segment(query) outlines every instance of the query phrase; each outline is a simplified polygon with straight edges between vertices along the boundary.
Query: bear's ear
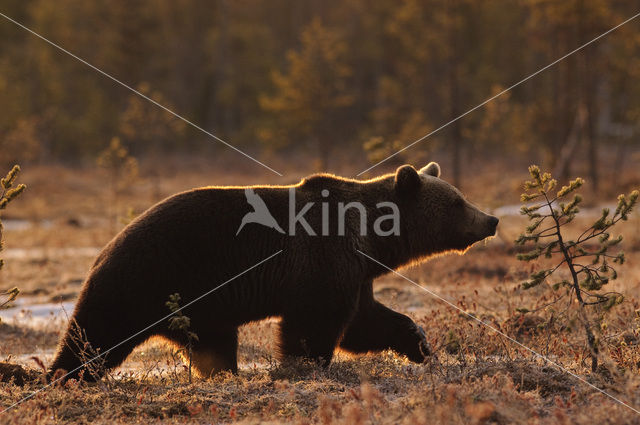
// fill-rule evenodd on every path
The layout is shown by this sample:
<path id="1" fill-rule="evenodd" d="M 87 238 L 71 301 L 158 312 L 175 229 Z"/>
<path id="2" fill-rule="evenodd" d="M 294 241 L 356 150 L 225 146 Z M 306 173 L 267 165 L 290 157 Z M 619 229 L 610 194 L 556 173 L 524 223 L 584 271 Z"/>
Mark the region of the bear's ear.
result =
<path id="1" fill-rule="evenodd" d="M 399 192 L 404 194 L 413 192 L 420 186 L 421 182 L 420 177 L 418 173 L 414 167 L 410 165 L 403 165 L 397 169 L 395 179 L 395 184 L 396 188 Z"/>
<path id="2" fill-rule="evenodd" d="M 423 175 L 428 175 L 436 177 L 440 177 L 441 171 L 439 164 L 435 162 L 430 162 L 430 163 L 421 169 L 420 169 L 419 173 Z"/>

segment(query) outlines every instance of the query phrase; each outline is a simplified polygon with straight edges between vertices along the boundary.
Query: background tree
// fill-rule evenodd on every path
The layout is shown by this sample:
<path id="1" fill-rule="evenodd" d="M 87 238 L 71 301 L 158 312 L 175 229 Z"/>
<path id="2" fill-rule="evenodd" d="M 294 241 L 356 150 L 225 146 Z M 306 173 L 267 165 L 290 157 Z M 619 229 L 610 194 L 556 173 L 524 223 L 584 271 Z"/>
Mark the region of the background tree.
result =
<path id="1" fill-rule="evenodd" d="M 316 147 L 319 161 L 318 168 L 322 170 L 326 169 L 334 146 L 344 136 L 348 123 L 344 122 L 345 110 L 354 103 L 353 95 L 349 91 L 349 80 L 351 69 L 346 62 L 347 47 L 337 30 L 325 27 L 319 19 L 314 19 L 302 33 L 302 45 L 300 51 L 290 51 L 287 56 L 289 68 L 286 74 L 275 72 L 273 78 L 276 89 L 272 96 L 264 96 L 261 100 L 261 104 L 265 111 L 275 114 L 277 126 L 262 131 L 263 140 L 269 144 L 290 143 L 297 139 L 305 141 Z"/>
<path id="2" fill-rule="evenodd" d="M 128 149 L 124 146 L 118 137 L 111 138 L 110 145 L 100 153 L 97 160 L 97 165 L 104 170 L 107 175 L 110 202 L 108 204 L 111 210 L 110 214 L 113 227 L 114 232 L 118 223 L 118 217 L 120 206 L 120 196 L 122 192 L 128 190 L 132 184 L 138 177 L 138 161 L 130 154 Z M 132 210 L 128 212 L 129 219 L 133 215 Z"/>
<path id="3" fill-rule="evenodd" d="M 378 161 L 448 121 L 638 12 L 632 2 L 585 1 L 433 0 L 367 1 L 276 0 L 267 4 L 256 0 L 197 0 L 90 3 L 80 1 L 8 0 L 3 11 L 12 17 L 131 86 L 142 87 L 192 121 L 251 152 L 287 146 L 287 151 L 302 152 L 326 164 L 335 144 L 352 157 L 365 158 L 363 146 L 372 161 Z M 640 149 L 637 138 L 640 92 L 637 61 L 640 39 L 632 22 L 564 60 L 490 104 L 462 118 L 400 156 L 398 162 L 428 156 L 451 164 L 452 181 L 458 184 L 479 165 L 472 158 L 495 155 L 533 155 L 555 169 L 562 180 L 583 168 L 594 185 L 615 180 L 617 172 L 602 180 L 602 174 L 625 165 L 630 152 Z M 0 30 L 0 139 L 5 164 L 49 158 L 67 161 L 95 161 L 105 134 L 120 135 L 139 157 L 158 149 L 189 154 L 218 146 L 200 141 L 206 137 L 190 127 L 176 137 L 170 125 L 167 133 L 147 138 L 150 129 L 120 133 L 133 111 L 131 93 L 18 27 L 3 20 Z M 146 117 L 155 115 L 150 104 Z"/>
<path id="4" fill-rule="evenodd" d="M 120 117 L 119 133 L 126 144 L 133 147 L 139 146 L 148 153 L 165 152 L 170 149 L 176 149 L 184 139 L 185 123 L 179 119 L 139 96 L 135 94 L 131 94 L 128 99 L 126 107 Z M 148 84 L 142 83 L 138 85 L 137 90 L 173 111 L 174 107 L 161 93 L 152 92 Z"/>

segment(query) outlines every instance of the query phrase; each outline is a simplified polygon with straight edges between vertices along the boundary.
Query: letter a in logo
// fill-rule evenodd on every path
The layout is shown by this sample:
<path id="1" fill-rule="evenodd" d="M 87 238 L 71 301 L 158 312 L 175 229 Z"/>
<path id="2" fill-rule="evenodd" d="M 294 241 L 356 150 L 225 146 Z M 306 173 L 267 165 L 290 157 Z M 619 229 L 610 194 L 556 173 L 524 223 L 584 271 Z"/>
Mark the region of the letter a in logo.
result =
<path id="1" fill-rule="evenodd" d="M 269 211 L 265 203 L 251 188 L 245 189 L 245 194 L 248 204 L 252 207 L 254 211 L 248 213 L 244 216 L 236 234 L 237 236 L 246 224 L 253 223 L 260 224 L 267 227 L 272 228 L 284 234 L 285 232 L 278 224 Z"/>

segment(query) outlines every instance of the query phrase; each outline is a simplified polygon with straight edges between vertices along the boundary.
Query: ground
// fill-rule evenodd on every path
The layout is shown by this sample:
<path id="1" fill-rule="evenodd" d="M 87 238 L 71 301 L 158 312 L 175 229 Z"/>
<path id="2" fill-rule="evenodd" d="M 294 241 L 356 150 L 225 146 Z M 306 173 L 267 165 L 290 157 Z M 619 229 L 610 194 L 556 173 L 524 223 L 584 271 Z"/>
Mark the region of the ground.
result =
<path id="1" fill-rule="evenodd" d="M 526 291 L 518 286 L 537 265 L 516 261 L 513 242 L 525 223 L 508 205 L 518 205 L 519 181 L 526 177 L 526 167 L 513 180 L 495 184 L 504 174 L 500 168 L 487 173 L 483 179 L 469 179 L 464 192 L 486 212 L 502 212 L 499 236 L 475 246 L 464 256 L 447 255 L 399 272 L 458 306 L 457 310 L 399 276 L 390 274 L 375 282 L 376 297 L 385 304 L 408 315 L 424 327 L 437 356 L 427 364 L 414 364 L 390 352 L 357 356 L 339 352 L 328 370 L 304 363 L 280 364 L 274 360 L 276 319 L 249 324 L 240 330 L 239 375 L 221 374 L 208 381 L 195 379 L 189 384 L 187 368 L 175 351 L 160 341 L 150 341 L 137 349 L 122 367 L 97 384 L 72 381 L 63 386 L 43 387 L 39 370 L 50 362 L 71 305 L 96 253 L 123 224 L 130 206 L 136 213 L 175 191 L 208 184 L 290 183 L 304 174 L 296 170 L 283 179 L 260 172 L 257 178 L 243 169 L 221 175 L 196 161 L 186 168 L 173 165 L 152 173 L 142 165 L 142 178 L 120 193 L 112 192 L 96 169 L 53 166 L 26 168 L 22 179 L 30 188 L 5 214 L 5 267 L 0 274 L 0 290 L 19 285 L 21 293 L 14 308 L 0 312 L 0 361 L 25 366 L 27 383 L 0 382 L 0 406 L 7 407 L 28 396 L 33 396 L 0 416 L 1 423 L 273 423 L 371 424 L 564 423 L 640 423 L 640 414 L 598 391 L 596 387 L 640 411 L 639 347 L 640 253 L 640 216 L 637 212 L 620 227 L 628 262 L 619 270 L 620 278 L 608 286 L 626 295 L 624 303 L 602 316 L 600 338 L 604 362 L 598 371 L 591 374 L 581 326 L 554 321 L 549 310 L 523 314 L 517 308 L 532 309 L 547 302 L 552 291 L 546 286 Z M 469 317 L 465 311 L 586 380 L 592 387 Z M 613 203 L 614 197 L 608 196 L 601 204 Z M 588 216 L 575 227 L 593 220 Z"/>

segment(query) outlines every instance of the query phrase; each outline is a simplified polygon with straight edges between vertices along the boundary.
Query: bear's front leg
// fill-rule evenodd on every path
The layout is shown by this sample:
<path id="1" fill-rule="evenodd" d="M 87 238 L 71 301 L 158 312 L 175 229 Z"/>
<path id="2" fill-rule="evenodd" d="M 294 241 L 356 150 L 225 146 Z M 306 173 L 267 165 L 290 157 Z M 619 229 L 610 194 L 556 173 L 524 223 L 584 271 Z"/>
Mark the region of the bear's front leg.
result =
<path id="1" fill-rule="evenodd" d="M 223 371 L 229 371 L 235 374 L 238 374 L 237 360 L 238 338 L 237 328 L 225 330 L 220 330 L 199 334 L 199 340 L 194 345 L 192 358 L 194 366 L 200 377 L 204 378 L 208 378 L 217 373 Z"/>
<path id="2" fill-rule="evenodd" d="M 426 340 L 424 331 L 411 318 L 390 309 L 373 299 L 371 287 L 368 287 L 361 296 L 359 308 L 355 316 L 348 326 L 340 344 L 341 348 L 356 353 L 362 353 L 380 351 L 387 349 L 391 349 L 402 355 L 406 355 L 411 361 L 422 362 L 432 353 Z"/>

